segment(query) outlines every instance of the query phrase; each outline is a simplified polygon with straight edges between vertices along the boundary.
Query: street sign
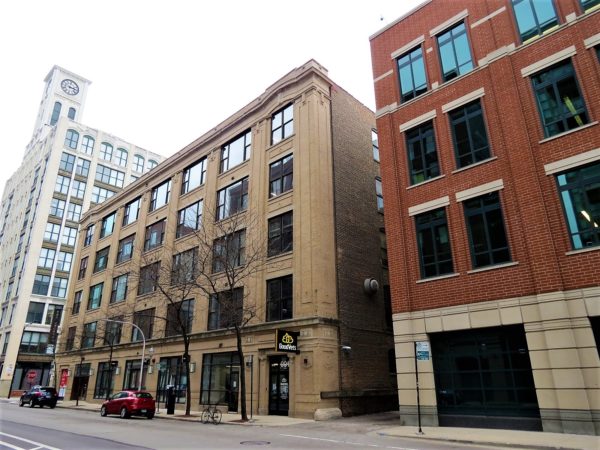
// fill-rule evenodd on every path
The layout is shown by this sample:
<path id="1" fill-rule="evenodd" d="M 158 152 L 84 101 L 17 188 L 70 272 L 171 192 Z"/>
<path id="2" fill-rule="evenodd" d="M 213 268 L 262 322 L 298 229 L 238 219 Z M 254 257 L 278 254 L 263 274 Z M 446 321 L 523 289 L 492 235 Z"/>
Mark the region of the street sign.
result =
<path id="1" fill-rule="evenodd" d="M 416 344 L 416 356 L 417 360 L 429 360 L 430 358 L 430 351 L 429 342 L 425 341 L 417 341 Z"/>

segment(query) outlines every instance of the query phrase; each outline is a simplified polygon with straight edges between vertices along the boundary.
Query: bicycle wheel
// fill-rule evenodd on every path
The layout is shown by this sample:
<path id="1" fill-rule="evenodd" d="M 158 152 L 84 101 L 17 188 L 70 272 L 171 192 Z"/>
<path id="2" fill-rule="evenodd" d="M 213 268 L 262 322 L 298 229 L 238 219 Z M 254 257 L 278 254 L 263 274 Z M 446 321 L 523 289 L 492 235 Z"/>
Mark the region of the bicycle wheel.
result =
<path id="1" fill-rule="evenodd" d="M 202 412 L 201 419 L 202 423 L 207 424 L 211 418 L 211 414 L 209 410 L 210 409 L 206 409 Z"/>
<path id="2" fill-rule="evenodd" d="M 218 424 L 220 423 L 222 418 L 222 414 L 220 410 L 219 409 L 215 409 L 212 417 L 214 424 Z"/>

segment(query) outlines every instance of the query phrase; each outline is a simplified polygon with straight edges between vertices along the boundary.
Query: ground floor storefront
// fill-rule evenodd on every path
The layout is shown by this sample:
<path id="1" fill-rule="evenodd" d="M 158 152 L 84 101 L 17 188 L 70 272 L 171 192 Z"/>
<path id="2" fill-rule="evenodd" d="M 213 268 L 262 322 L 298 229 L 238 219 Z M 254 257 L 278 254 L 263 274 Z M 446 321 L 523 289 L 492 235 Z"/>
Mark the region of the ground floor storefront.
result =
<path id="1" fill-rule="evenodd" d="M 420 418 L 423 425 L 517 429 L 583 434 L 600 434 L 600 361 L 598 348 L 600 307 L 600 287 L 568 292 L 561 292 L 399 314 L 394 315 L 394 324 L 401 422 L 405 425 L 416 425 Z M 417 375 L 419 382 L 417 402 Z"/>

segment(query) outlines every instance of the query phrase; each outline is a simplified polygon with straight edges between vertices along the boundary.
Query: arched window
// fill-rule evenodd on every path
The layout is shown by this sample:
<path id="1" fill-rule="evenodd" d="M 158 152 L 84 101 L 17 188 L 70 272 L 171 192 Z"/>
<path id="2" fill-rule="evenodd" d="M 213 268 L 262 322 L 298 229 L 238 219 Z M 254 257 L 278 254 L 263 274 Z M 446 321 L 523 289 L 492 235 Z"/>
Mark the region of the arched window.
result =
<path id="1" fill-rule="evenodd" d="M 143 172 L 145 160 L 141 155 L 134 155 L 133 166 L 133 170 L 137 172 Z"/>
<path id="2" fill-rule="evenodd" d="M 148 162 L 147 166 L 148 170 L 151 170 L 159 164 L 156 161 L 152 160 L 148 160 Z"/>
<path id="3" fill-rule="evenodd" d="M 70 106 L 68 113 L 68 118 L 72 120 L 75 120 L 76 111 L 75 108 L 71 107 Z"/>
<path id="4" fill-rule="evenodd" d="M 111 161 L 112 158 L 113 148 L 109 143 L 103 142 L 101 144 L 100 153 L 100 157 L 105 160 L 110 161 Z"/>
<path id="5" fill-rule="evenodd" d="M 60 102 L 55 102 L 50 122 L 51 127 L 52 126 L 56 124 L 59 118 L 62 105 Z"/>
<path id="6" fill-rule="evenodd" d="M 90 136 L 84 135 L 82 139 L 82 145 L 81 150 L 85 153 L 89 155 L 92 155 L 95 142 L 95 140 Z"/>
<path id="7" fill-rule="evenodd" d="M 66 146 L 73 149 L 77 149 L 78 142 L 79 138 L 79 134 L 76 130 L 69 129 L 66 134 L 65 143 Z"/>
<path id="8" fill-rule="evenodd" d="M 116 151 L 115 155 L 115 159 L 117 164 L 123 167 L 126 167 L 127 163 L 128 156 L 128 152 L 126 150 L 122 148 L 118 148 Z"/>

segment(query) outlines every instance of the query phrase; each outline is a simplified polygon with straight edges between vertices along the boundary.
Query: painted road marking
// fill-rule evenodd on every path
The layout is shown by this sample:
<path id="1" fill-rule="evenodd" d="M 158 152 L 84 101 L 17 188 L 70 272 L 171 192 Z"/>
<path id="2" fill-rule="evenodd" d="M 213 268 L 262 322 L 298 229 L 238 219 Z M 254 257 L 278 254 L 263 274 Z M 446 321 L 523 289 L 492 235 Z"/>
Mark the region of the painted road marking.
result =
<path id="1" fill-rule="evenodd" d="M 38 449 L 57 450 L 62 450 L 55 447 L 50 446 L 45 444 L 17 436 L 2 432 L 0 432 L 0 436 L 4 436 L 31 444 L 36 445 Z M 22 448 L 11 445 L 5 442 L 1 442 L 2 444 L 7 446 L 16 450 L 20 450 Z M 34 450 L 36 449 L 31 449 Z"/>
<path id="2" fill-rule="evenodd" d="M 373 444 L 362 443 L 346 441 L 337 440 L 313 437 L 298 435 L 280 434 L 280 436 L 297 438 L 301 439 L 305 439 L 322 441 L 341 444 L 348 445 L 354 445 L 388 449 L 401 450 L 419 450 L 414 448 L 402 447 L 388 446 Z"/>

